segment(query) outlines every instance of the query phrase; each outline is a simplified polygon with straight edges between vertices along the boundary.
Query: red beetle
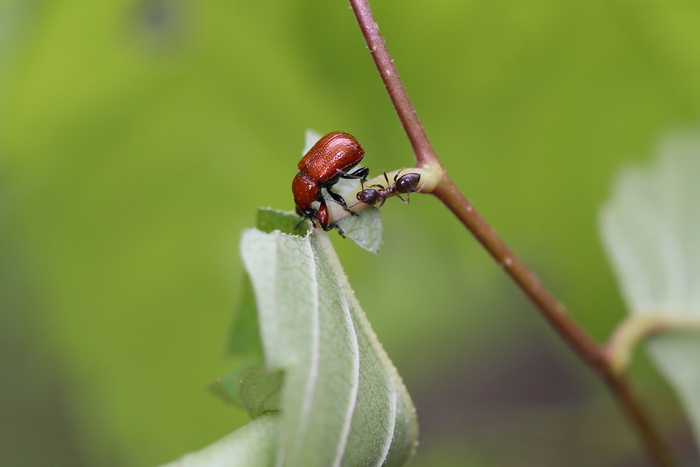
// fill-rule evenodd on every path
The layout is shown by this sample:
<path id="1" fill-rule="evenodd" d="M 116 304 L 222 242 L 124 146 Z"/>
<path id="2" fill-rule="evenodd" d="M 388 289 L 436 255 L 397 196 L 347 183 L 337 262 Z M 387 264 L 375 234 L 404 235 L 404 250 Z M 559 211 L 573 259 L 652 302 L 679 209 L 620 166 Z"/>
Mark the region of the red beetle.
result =
<path id="1" fill-rule="evenodd" d="M 334 192 L 330 189 L 342 178 L 360 178 L 364 181 L 369 173 L 369 168 L 365 167 L 359 169 L 352 173 L 347 172 L 360 162 L 364 155 L 364 150 L 354 137 L 344 132 L 333 132 L 320 139 L 304 156 L 298 164 L 299 173 L 293 178 L 292 189 L 297 213 L 305 219 L 317 219 L 321 227 L 326 231 L 334 227 L 329 222 L 329 212 L 322 192 L 323 188 L 333 200 L 349 211 L 346 202 L 340 194 Z M 317 211 L 311 206 L 314 201 L 319 201 L 320 205 Z"/>

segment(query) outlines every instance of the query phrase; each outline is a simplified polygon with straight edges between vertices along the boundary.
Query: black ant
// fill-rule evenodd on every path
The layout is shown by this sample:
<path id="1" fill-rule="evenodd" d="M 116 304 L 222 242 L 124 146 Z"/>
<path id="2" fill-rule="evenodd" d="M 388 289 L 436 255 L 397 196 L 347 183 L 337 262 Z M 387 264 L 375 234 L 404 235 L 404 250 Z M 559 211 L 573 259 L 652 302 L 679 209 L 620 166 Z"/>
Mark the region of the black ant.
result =
<path id="1" fill-rule="evenodd" d="M 393 184 L 389 184 L 389 179 L 386 172 L 382 172 L 387 184 L 386 188 L 382 185 L 376 184 L 372 185 L 368 188 L 364 190 L 364 182 L 362 185 L 363 190 L 356 194 L 357 199 L 364 204 L 373 205 L 379 202 L 378 208 L 382 207 L 386 200 L 389 196 L 396 195 L 402 201 L 408 205 L 410 201 L 404 198 L 399 194 L 407 194 L 417 191 L 421 176 L 419 173 L 409 173 L 399 177 L 400 172 L 395 175 Z"/>

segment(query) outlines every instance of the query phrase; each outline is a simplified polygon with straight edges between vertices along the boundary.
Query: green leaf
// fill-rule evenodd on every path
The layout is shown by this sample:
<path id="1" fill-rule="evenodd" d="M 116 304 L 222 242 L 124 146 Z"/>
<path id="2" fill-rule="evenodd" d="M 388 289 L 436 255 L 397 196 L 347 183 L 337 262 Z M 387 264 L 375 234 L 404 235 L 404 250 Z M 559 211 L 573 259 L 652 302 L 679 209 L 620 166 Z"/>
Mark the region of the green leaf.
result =
<path id="1" fill-rule="evenodd" d="M 413 406 L 401 380 L 376 338 L 348 283 L 326 233 L 316 231 L 309 237 L 290 236 L 279 232 L 266 233 L 252 229 L 244 232 L 241 249 L 244 262 L 256 293 L 263 346 L 268 370 L 286 372 L 282 394 L 282 419 L 278 452 L 279 466 L 375 465 L 400 466 L 409 458 L 413 451 L 417 434 L 417 426 Z"/>
<path id="2" fill-rule="evenodd" d="M 276 459 L 275 465 L 293 467 L 358 466 L 362 465 L 396 467 L 404 465 L 413 454 L 417 441 L 417 421 L 413 404 L 399 375 L 378 341 L 348 282 L 327 234 L 319 229 L 304 237 L 285 234 L 274 226 L 288 223 L 283 215 L 271 210 L 260 210 L 259 222 L 271 231 L 252 229 L 243 232 L 241 252 L 255 295 L 265 368 L 235 369 L 215 387 L 218 391 L 243 402 L 256 423 L 261 419 L 272 420 L 268 412 L 281 409 L 274 434 L 259 429 L 247 437 L 256 453 L 266 445 L 266 459 Z M 192 467 L 229 464 L 216 464 L 225 451 L 231 457 L 247 454 L 247 446 L 234 434 L 186 458 Z M 245 356 L 252 346 L 232 342 L 228 349 L 240 348 Z M 248 299 L 244 299 L 239 321 L 248 314 L 251 307 Z M 267 444 L 254 436 L 271 436 L 275 441 Z"/>
<path id="3" fill-rule="evenodd" d="M 700 446 L 700 337 L 692 323 L 700 322 L 700 184 L 697 179 L 700 172 L 700 136 L 692 132 L 676 132 L 665 139 L 659 149 L 659 159 L 648 169 L 630 167 L 622 171 L 615 185 L 613 196 L 601 213 L 601 233 L 631 315 L 638 317 L 651 316 L 657 321 L 668 324 L 665 331 L 654 337 L 647 347 L 653 360 L 676 390 L 694 428 L 697 442 Z"/>
<path id="4" fill-rule="evenodd" d="M 383 230 L 381 218 L 380 210 L 375 208 L 369 208 L 361 211 L 355 216 L 348 216 L 340 220 L 338 224 L 346 237 L 351 239 L 359 246 L 377 255 L 382 242 L 382 234 Z"/>
<path id="5" fill-rule="evenodd" d="M 245 407 L 251 416 L 257 416 L 260 412 L 250 400 L 246 400 L 241 394 L 241 383 L 239 379 L 247 370 L 262 367 L 264 363 L 263 352 L 258 324 L 257 310 L 254 293 L 248 275 L 244 274 L 243 283 L 241 290 L 242 299 L 234 318 L 231 332 L 227 341 L 226 350 L 227 354 L 232 357 L 232 366 L 225 375 L 210 386 L 210 390 L 226 402 Z M 256 227 L 265 232 L 271 232 L 277 230 L 290 234 L 295 232 L 294 226 L 299 222 L 299 217 L 291 211 L 282 211 L 269 208 L 258 208 Z M 266 395 L 255 395 L 260 399 L 264 399 Z"/>
<path id="6" fill-rule="evenodd" d="M 383 231 L 380 210 L 373 208 L 361 210 L 357 215 L 344 217 L 338 223 L 344 236 L 354 241 L 358 246 L 371 252 L 377 254 L 382 242 L 382 235 Z M 257 228 L 268 233 L 277 230 L 284 233 L 298 235 L 304 235 L 308 232 L 305 222 L 295 229 L 301 219 L 298 215 L 291 211 L 281 211 L 270 208 L 259 208 L 257 219 Z M 357 180 L 351 180 L 352 183 L 357 184 Z"/>
<path id="7" fill-rule="evenodd" d="M 301 225 L 297 230 L 295 227 L 301 219 L 297 214 L 291 211 L 281 211 L 270 208 L 258 208 L 256 227 L 265 232 L 271 232 L 275 230 L 278 230 L 284 233 L 302 235 L 305 233 L 305 229 Z"/>
<path id="8" fill-rule="evenodd" d="M 242 373 L 239 379 L 241 397 L 251 418 L 255 418 L 266 413 L 280 410 L 280 400 L 279 396 L 283 381 L 283 372 L 279 371 L 273 372 L 269 372 L 262 368 L 249 368 Z"/>
<path id="9" fill-rule="evenodd" d="M 242 299 L 233 321 L 232 329 L 227 342 L 226 353 L 232 357 L 232 365 L 227 374 L 210 386 L 210 390 L 226 402 L 242 406 L 246 405 L 242 399 L 240 392 L 239 377 L 246 369 L 260 367 L 264 364 L 263 352 L 257 319 L 257 312 L 254 294 L 249 277 L 245 273 L 241 293 Z"/>
<path id="10" fill-rule="evenodd" d="M 242 300 L 233 322 L 231 334 L 228 341 L 227 348 L 227 353 L 232 356 L 257 358 L 262 356 L 262 345 L 260 341 L 254 293 L 247 273 L 243 279 L 243 284 L 241 288 Z"/>

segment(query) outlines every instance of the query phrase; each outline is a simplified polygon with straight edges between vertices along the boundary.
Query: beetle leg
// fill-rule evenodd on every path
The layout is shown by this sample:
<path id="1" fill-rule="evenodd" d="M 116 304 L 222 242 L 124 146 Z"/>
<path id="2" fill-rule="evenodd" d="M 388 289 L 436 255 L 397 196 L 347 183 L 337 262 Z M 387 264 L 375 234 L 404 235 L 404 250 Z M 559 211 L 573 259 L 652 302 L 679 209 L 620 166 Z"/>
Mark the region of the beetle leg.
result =
<path id="1" fill-rule="evenodd" d="M 329 212 L 324 198 L 320 200 L 321 205 L 319 207 L 317 215 L 317 219 L 321 227 L 324 231 L 328 231 L 333 228 L 333 224 L 329 224 Z"/>
<path id="2" fill-rule="evenodd" d="M 303 217 L 300 222 L 298 222 L 295 226 L 293 230 L 297 230 L 302 223 L 308 219 L 312 224 L 313 227 L 316 228 L 316 225 L 312 218 L 307 217 Z"/>
<path id="3" fill-rule="evenodd" d="M 341 178 L 352 179 L 362 179 L 364 182 L 368 176 L 370 171 L 368 167 L 363 167 L 351 173 L 348 173 L 342 170 L 337 170 L 337 172 Z"/>
<path id="4" fill-rule="evenodd" d="M 330 189 L 326 189 L 326 190 L 332 199 L 332 201 L 333 201 L 347 209 L 347 205 L 343 197 L 339 194 L 334 192 Z"/>
<path id="5" fill-rule="evenodd" d="M 333 224 L 332 228 L 333 227 L 337 230 L 339 234 L 342 238 L 346 238 L 344 230 L 337 225 L 338 224 Z"/>
<path id="6" fill-rule="evenodd" d="M 327 200 L 335 202 L 343 207 L 344 210 L 354 216 L 358 215 L 358 214 L 349 208 L 346 203 L 344 199 L 340 194 L 336 193 L 329 189 L 325 189 L 331 197 L 332 198 Z"/>

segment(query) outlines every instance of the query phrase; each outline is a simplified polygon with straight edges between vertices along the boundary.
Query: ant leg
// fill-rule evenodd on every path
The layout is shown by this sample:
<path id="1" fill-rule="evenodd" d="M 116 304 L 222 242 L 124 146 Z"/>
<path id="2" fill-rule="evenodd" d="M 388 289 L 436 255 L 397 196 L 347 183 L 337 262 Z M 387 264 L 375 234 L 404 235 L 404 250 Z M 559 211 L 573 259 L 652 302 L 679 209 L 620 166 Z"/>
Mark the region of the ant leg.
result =
<path id="1" fill-rule="evenodd" d="M 385 188 L 386 187 L 380 184 L 374 184 L 369 187 L 371 189 L 378 188 L 384 190 Z M 361 190 L 364 190 L 364 182 L 366 181 L 366 177 L 361 178 Z M 387 175 L 385 171 L 383 171 L 383 174 L 388 186 L 389 184 L 389 180 Z M 368 170 L 366 175 L 368 175 L 369 171 Z M 361 170 L 363 169 L 358 169 Z"/>
<path id="2" fill-rule="evenodd" d="M 395 196 L 400 199 L 400 200 L 406 204 L 410 204 L 410 199 L 407 193 L 407 199 L 404 199 L 401 195 L 397 193 Z"/>
<path id="3" fill-rule="evenodd" d="M 369 187 L 371 189 L 379 188 L 377 189 L 381 190 L 384 190 L 386 187 L 380 184 L 374 184 Z M 387 184 L 388 187 L 389 185 L 389 180 L 387 175 L 385 171 L 384 170 L 383 174 Z M 363 185 L 363 189 L 364 189 L 364 185 L 362 184 Z"/>
<path id="4" fill-rule="evenodd" d="M 400 177 L 401 173 L 404 169 L 403 168 L 397 172 L 394 177 L 394 183 L 396 183 Z"/>

